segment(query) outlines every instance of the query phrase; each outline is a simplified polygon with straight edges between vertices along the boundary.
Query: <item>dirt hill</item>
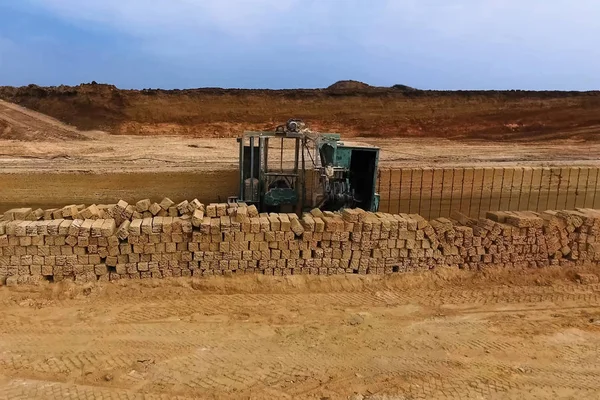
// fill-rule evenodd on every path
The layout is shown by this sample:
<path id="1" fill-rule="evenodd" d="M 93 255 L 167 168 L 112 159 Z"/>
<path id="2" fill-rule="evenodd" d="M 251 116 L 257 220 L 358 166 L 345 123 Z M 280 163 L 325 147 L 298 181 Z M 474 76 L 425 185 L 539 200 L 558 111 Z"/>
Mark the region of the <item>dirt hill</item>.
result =
<path id="1" fill-rule="evenodd" d="M 77 86 L 41 87 L 33 85 L 17 88 L 0 86 L 0 98 L 48 115 L 83 130 L 104 130 L 116 134 L 151 135 L 181 134 L 196 137 L 230 137 L 239 135 L 244 129 L 269 129 L 291 117 L 304 118 L 315 130 L 340 132 L 346 136 L 399 137 L 410 136 L 506 140 L 530 140 L 558 138 L 596 139 L 600 130 L 600 92 L 452 91 L 406 90 L 407 86 L 397 85 L 391 88 L 374 87 L 358 82 L 345 81 L 336 83 L 328 89 L 300 90 L 249 90 L 212 88 L 181 90 L 121 90 L 112 85 L 96 84 L 85 84 Z"/>
<path id="2" fill-rule="evenodd" d="M 30 110 L 12 103 L 0 100 L 0 139 L 27 141 L 59 141 L 82 140 L 89 140 L 86 136 L 77 131 L 77 129 L 67 125 L 44 114 Z"/>
<path id="3" fill-rule="evenodd" d="M 373 88 L 373 87 L 365 83 L 357 81 L 351 80 L 343 80 L 335 83 L 331 85 L 326 89 L 331 90 L 365 90 Z"/>

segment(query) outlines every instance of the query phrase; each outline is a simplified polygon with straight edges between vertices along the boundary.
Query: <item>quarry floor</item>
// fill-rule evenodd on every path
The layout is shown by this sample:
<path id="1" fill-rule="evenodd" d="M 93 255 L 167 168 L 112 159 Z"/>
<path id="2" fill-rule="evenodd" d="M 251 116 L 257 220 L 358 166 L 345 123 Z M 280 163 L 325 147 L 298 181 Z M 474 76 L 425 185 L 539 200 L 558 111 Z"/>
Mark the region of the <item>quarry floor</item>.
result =
<path id="1" fill-rule="evenodd" d="M 476 273 L 450 270 L 385 277 L 356 276 L 340 277 L 236 277 L 195 281 L 143 281 L 89 286 L 49 285 L 38 287 L 0 288 L 3 321 L 0 325 L 0 399 L 58 399 L 69 398 L 118 399 L 199 398 L 267 399 L 596 399 L 600 388 L 600 284 L 579 284 L 571 272 L 550 269 L 541 271 L 511 271 L 493 270 Z"/>
<path id="2" fill-rule="evenodd" d="M 31 173 L 40 172 L 53 173 L 72 172 L 95 173 L 138 172 L 162 173 L 169 172 L 207 172 L 236 170 L 239 148 L 234 138 L 193 138 L 177 136 L 137 136 L 113 135 L 99 132 L 80 132 L 79 136 L 90 140 L 60 140 L 34 141 L 0 140 L 0 170 L 4 173 Z M 380 147 L 380 168 L 455 166 L 502 166 L 547 165 L 558 166 L 574 164 L 581 165 L 597 165 L 600 152 L 600 142 L 585 142 L 571 139 L 528 142 L 515 142 L 464 140 L 459 141 L 434 138 L 396 138 L 386 139 L 353 137 L 343 141 L 348 145 L 353 144 Z M 284 159 L 293 160 L 293 151 L 291 146 L 285 149 Z"/>
<path id="3" fill-rule="evenodd" d="M 235 139 L 205 139 L 165 136 L 159 137 L 117 136 L 99 132 L 78 133 L 91 140 L 66 140 L 30 141 L 0 140 L 0 190 L 0 202 L 0 213 L 14 207 L 39 207 L 44 208 L 61 207 L 67 204 L 116 203 L 120 198 L 130 202 L 145 198 L 159 200 L 166 196 L 176 201 L 197 198 L 203 202 L 222 202 L 239 192 L 237 165 L 238 149 Z M 390 139 L 353 138 L 345 143 L 380 146 L 380 170 L 385 174 L 386 170 L 427 167 L 446 168 L 491 167 L 507 169 L 529 167 L 569 168 L 573 166 L 596 168 L 600 165 L 600 142 L 582 142 L 567 140 L 529 143 L 525 142 L 510 142 L 457 141 L 430 138 Z M 400 179 L 394 174 L 393 187 L 388 185 L 388 179 L 383 179 L 382 202 L 390 197 L 385 190 L 398 192 Z M 292 149 L 284 149 L 284 159 L 293 159 Z M 408 185 L 403 185 L 401 191 L 406 192 Z M 413 190 L 419 192 L 416 181 Z"/>
<path id="4" fill-rule="evenodd" d="M 166 196 L 176 201 L 197 198 L 204 202 L 224 201 L 239 192 L 237 167 L 238 147 L 234 138 L 197 138 L 186 136 L 139 136 L 113 135 L 100 131 L 82 132 L 46 115 L 0 100 L 0 120 L 9 125 L 0 132 L 0 213 L 14 207 L 61 207 L 67 204 L 113 203 L 121 199 L 133 201 L 149 197 L 157 201 Z M 416 138 L 385 138 L 343 137 L 347 143 L 377 146 L 381 148 L 380 157 L 380 170 L 429 167 L 446 168 L 486 167 L 504 168 L 541 167 L 569 168 L 573 166 L 594 168 L 600 166 L 600 141 L 580 141 L 598 130 L 589 127 L 577 128 L 568 135 L 535 136 L 528 140 L 526 135 L 517 135 L 509 141 L 455 140 L 428 137 Z M 393 185 L 386 180 L 381 188 L 391 192 L 406 192 L 406 185 L 399 187 L 394 174 Z M 284 149 L 284 159 L 293 160 L 292 147 Z M 382 202 L 391 197 L 382 192 Z M 576 192 L 579 182 L 571 184 Z"/>

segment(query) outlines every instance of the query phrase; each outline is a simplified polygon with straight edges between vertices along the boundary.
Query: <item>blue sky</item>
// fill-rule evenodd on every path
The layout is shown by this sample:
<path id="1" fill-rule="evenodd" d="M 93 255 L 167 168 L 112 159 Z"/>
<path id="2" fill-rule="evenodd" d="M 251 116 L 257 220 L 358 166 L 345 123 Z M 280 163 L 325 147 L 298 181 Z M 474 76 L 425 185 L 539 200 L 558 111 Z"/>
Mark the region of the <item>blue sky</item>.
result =
<path id="1" fill-rule="evenodd" d="M 356 79 L 373 85 L 388 86 L 399 83 L 425 89 L 524 89 L 591 90 L 600 89 L 600 22 L 600 1 L 594 0 L 0 0 L 0 85 L 25 85 L 31 83 L 42 85 L 77 84 L 94 80 L 114 84 L 123 88 L 178 88 L 201 87 L 272 88 L 324 87 L 340 79 Z"/>

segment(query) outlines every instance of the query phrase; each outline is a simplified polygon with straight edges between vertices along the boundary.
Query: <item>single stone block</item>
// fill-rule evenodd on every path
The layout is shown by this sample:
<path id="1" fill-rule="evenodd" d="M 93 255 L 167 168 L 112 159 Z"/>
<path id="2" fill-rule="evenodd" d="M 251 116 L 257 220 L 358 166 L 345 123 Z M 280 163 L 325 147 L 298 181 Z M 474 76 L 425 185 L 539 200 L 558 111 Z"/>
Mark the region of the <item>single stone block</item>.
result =
<path id="1" fill-rule="evenodd" d="M 204 212 L 205 210 L 205 206 L 197 199 L 195 199 L 191 201 L 189 205 L 190 209 L 195 210 L 200 210 Z"/>
<path id="2" fill-rule="evenodd" d="M 248 207 L 248 215 L 251 219 L 252 218 L 258 217 L 259 213 L 258 214 L 258 210 L 255 205 L 252 205 Z"/>
<path id="3" fill-rule="evenodd" d="M 165 197 L 159 204 L 163 210 L 169 210 L 175 203 L 170 199 Z"/>
<path id="4" fill-rule="evenodd" d="M 189 202 L 186 200 L 183 201 L 176 205 L 179 215 L 183 215 L 189 212 Z"/>
<path id="5" fill-rule="evenodd" d="M 62 208 L 62 217 L 67 218 L 71 217 L 72 218 L 76 216 L 79 212 L 79 210 L 76 205 L 69 205 Z"/>
<path id="6" fill-rule="evenodd" d="M 152 214 L 152 215 L 156 216 L 162 210 L 161 206 L 157 203 L 153 203 L 149 208 L 149 210 Z"/>
<path id="7" fill-rule="evenodd" d="M 78 213 L 78 217 L 81 219 L 98 219 L 100 214 L 100 211 L 96 205 L 91 205 Z"/>
<path id="8" fill-rule="evenodd" d="M 206 208 L 206 216 L 212 218 L 216 217 L 217 215 L 216 209 L 216 205 L 214 204 L 209 204 Z"/>
<path id="9" fill-rule="evenodd" d="M 150 199 L 145 199 L 138 201 L 136 204 L 136 210 L 141 213 L 148 211 L 152 203 Z"/>
<path id="10" fill-rule="evenodd" d="M 141 233 L 141 228 L 143 220 L 141 219 L 134 219 L 131 223 L 128 229 L 129 230 L 129 234 L 135 236 L 140 236 L 142 232 Z"/>
<path id="11" fill-rule="evenodd" d="M 57 211 L 57 209 L 48 209 L 44 211 L 44 214 L 43 219 L 48 221 L 53 219 L 53 213 Z"/>
<path id="12" fill-rule="evenodd" d="M 96 220 L 92 223 L 91 230 L 91 237 L 102 237 L 102 231 L 101 229 L 104 222 L 104 220 Z"/>
<path id="13" fill-rule="evenodd" d="M 202 209 L 199 208 L 195 210 L 192 217 L 192 225 L 195 227 L 200 227 L 204 219 L 204 213 Z"/>
<path id="14" fill-rule="evenodd" d="M 79 230 L 79 236 L 90 236 L 91 234 L 91 229 L 94 221 L 92 220 L 85 220 L 81 226 Z M 60 225 L 59 230 L 59 234 L 61 234 L 62 236 L 61 230 L 63 226 L 64 222 L 65 223 L 71 222 L 66 220 Z"/>
<path id="15" fill-rule="evenodd" d="M 141 232 L 144 234 L 152 234 L 152 222 L 153 222 L 152 218 L 144 218 L 142 221 L 141 228 Z"/>
<path id="16" fill-rule="evenodd" d="M 102 220 L 100 221 L 104 221 L 101 226 L 100 229 L 102 238 L 103 237 L 110 237 L 114 235 L 116 230 L 116 223 L 114 219 L 105 219 L 107 220 Z M 125 221 L 123 222 L 127 222 L 129 221 Z"/>

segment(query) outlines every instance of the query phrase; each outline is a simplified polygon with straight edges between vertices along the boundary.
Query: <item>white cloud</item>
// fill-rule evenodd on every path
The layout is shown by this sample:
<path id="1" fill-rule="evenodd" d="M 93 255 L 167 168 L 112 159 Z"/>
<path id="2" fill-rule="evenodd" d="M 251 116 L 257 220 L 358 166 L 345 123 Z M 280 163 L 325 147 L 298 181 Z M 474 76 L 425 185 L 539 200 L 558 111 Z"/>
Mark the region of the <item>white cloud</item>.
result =
<path id="1" fill-rule="evenodd" d="M 377 81 L 382 76 L 399 76 L 402 70 L 425 71 L 420 74 L 430 77 L 444 73 L 455 73 L 444 80 L 471 82 L 474 72 L 487 82 L 495 82 L 496 77 L 537 77 L 541 71 L 558 75 L 567 71 L 572 74 L 592 69 L 600 60 L 600 49 L 595 43 L 600 34 L 596 16 L 600 14 L 600 3 L 595 0 L 258 0 L 21 0 L 20 7 L 28 7 L 30 11 L 50 14 L 79 27 L 117 31 L 138 39 L 127 43 L 161 61 L 194 71 L 203 63 L 209 77 L 222 73 L 226 75 L 261 72 L 270 77 L 274 72 L 310 75 L 332 71 L 351 71 L 347 75 L 364 74 Z M 302 65 L 303 61 L 312 65 L 310 71 Z M 277 58 L 285 62 L 272 62 Z M 289 64 L 297 64 L 296 70 Z"/>
<path id="2" fill-rule="evenodd" d="M 74 22 L 91 22 L 110 26 L 138 37 L 159 37 L 166 34 L 170 36 L 216 29 L 224 33 L 242 37 L 252 37 L 293 7 L 300 0 L 85 0 L 28 0 L 33 4 Z"/>

